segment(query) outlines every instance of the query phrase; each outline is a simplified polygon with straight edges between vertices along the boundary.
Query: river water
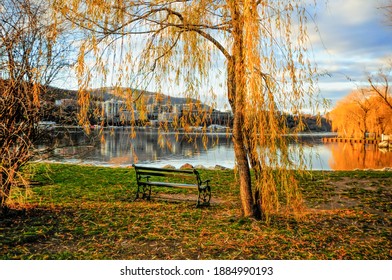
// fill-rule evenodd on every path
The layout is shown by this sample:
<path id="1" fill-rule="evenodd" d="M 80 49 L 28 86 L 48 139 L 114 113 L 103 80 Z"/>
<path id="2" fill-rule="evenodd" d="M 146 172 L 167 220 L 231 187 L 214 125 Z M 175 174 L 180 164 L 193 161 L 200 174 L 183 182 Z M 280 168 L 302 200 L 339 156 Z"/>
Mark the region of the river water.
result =
<path id="1" fill-rule="evenodd" d="M 151 128 L 136 128 L 135 137 L 131 138 L 132 132 L 130 128 L 116 127 L 105 129 L 100 137 L 96 131 L 89 135 L 78 129 L 68 131 L 68 133 L 52 132 L 55 136 L 51 141 L 55 141 L 57 146 L 45 161 L 98 165 L 103 166 L 129 166 L 135 163 L 151 166 L 162 167 L 166 165 L 172 165 L 177 168 L 186 163 L 196 166 L 201 165 L 205 167 L 214 167 L 218 165 L 229 168 L 233 168 L 235 163 L 233 143 L 226 133 L 207 133 L 204 137 L 193 134 L 188 137 L 184 134 L 171 132 L 159 134 L 157 129 Z M 322 137 L 332 137 L 333 134 L 314 134 L 302 134 L 301 140 L 306 162 L 307 169 L 318 170 L 343 170 L 366 169 L 381 169 L 385 167 L 392 167 L 392 151 L 381 150 L 375 145 L 370 145 L 343 143 L 322 143 Z M 292 144 L 294 163 L 296 160 L 297 144 Z M 39 150 L 53 143 L 47 142 L 38 144 Z"/>

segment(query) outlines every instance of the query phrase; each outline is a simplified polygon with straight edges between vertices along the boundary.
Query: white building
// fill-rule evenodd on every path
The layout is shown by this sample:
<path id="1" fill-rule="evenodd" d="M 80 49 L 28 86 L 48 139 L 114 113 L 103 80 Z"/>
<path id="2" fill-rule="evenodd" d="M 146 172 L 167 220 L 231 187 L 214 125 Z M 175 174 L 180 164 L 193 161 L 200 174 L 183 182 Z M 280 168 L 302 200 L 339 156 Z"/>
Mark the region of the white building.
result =
<path id="1" fill-rule="evenodd" d="M 124 111 L 126 109 L 125 102 L 120 100 L 112 99 L 111 99 L 104 102 L 102 102 L 102 106 L 105 118 L 112 119 L 119 116 L 120 115 L 120 111 Z"/>
<path id="2" fill-rule="evenodd" d="M 140 119 L 140 115 L 139 111 L 133 108 L 133 109 L 128 108 L 125 102 L 120 100 L 112 99 L 111 99 L 104 102 L 102 102 L 102 106 L 104 115 L 104 117 L 107 121 L 115 123 L 127 123 L 135 121 L 137 121 Z"/>
<path id="3" fill-rule="evenodd" d="M 180 114 L 178 113 L 171 112 L 173 113 L 171 113 L 163 112 L 158 114 L 158 121 L 163 122 L 172 122 L 176 119 L 178 119 Z"/>

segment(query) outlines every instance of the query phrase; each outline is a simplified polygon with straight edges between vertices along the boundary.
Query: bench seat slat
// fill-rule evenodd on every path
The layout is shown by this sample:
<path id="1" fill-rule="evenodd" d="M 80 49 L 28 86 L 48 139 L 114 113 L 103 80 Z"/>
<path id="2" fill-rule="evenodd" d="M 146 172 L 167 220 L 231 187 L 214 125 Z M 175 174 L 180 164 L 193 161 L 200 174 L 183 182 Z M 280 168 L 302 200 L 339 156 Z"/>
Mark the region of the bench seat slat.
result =
<path id="1" fill-rule="evenodd" d="M 143 176 L 151 176 L 164 177 L 168 177 L 185 178 L 183 179 L 189 178 L 193 178 L 194 176 L 194 174 L 175 174 L 171 173 L 157 172 L 153 172 L 149 171 L 149 172 L 142 171 L 138 171 L 139 174 Z"/>

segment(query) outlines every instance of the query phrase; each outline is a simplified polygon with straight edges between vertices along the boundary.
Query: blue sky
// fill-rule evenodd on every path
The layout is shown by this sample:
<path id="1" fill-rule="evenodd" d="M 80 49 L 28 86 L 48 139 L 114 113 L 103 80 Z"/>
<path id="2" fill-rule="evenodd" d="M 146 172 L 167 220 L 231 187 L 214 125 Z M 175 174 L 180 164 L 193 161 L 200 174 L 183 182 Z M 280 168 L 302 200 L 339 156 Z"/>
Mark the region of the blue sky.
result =
<path id="1" fill-rule="evenodd" d="M 320 72 L 327 72 L 332 76 L 326 76 L 320 79 L 319 86 L 323 97 L 331 100 L 333 104 L 358 86 L 363 85 L 366 81 L 367 73 L 375 73 L 381 68 L 387 67 L 388 62 L 392 56 L 392 17 L 389 22 L 384 7 L 388 2 L 387 0 L 329 0 L 327 5 L 321 3 L 318 7 L 316 22 L 319 32 L 315 32 L 315 27 L 310 27 L 314 54 Z"/>

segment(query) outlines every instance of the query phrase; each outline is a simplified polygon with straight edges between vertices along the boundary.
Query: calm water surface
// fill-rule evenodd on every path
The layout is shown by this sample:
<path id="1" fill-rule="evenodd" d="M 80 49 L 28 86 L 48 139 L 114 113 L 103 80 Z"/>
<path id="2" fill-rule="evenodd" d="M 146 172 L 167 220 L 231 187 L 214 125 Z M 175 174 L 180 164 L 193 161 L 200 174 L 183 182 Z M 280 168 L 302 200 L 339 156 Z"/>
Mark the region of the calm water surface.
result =
<path id="1" fill-rule="evenodd" d="M 227 137 L 226 133 L 213 133 L 198 137 L 187 137 L 183 134 L 167 133 L 159 135 L 158 130 L 150 128 L 138 129 L 135 138 L 131 138 L 131 130 L 127 128 L 104 129 L 103 142 L 96 133 L 88 136 L 79 130 L 73 131 L 66 137 L 60 133 L 55 139 L 58 146 L 47 160 L 57 162 L 79 163 L 108 166 L 128 166 L 134 163 L 161 167 L 169 164 L 178 168 L 187 162 L 193 166 L 202 165 L 206 167 L 213 167 L 217 165 L 233 168 L 235 164 L 233 146 L 231 139 Z M 342 170 L 365 169 L 378 169 L 386 167 L 392 167 L 392 151 L 381 150 L 375 145 L 370 145 L 343 143 L 331 143 L 323 144 L 321 140 L 323 136 L 333 136 L 322 134 L 310 134 L 302 136 L 303 147 L 308 169 L 319 170 Z M 293 151 L 292 159 L 295 163 L 297 156 L 298 146 L 294 144 L 291 147 Z M 38 148 L 43 148 L 45 144 L 41 143 Z"/>

